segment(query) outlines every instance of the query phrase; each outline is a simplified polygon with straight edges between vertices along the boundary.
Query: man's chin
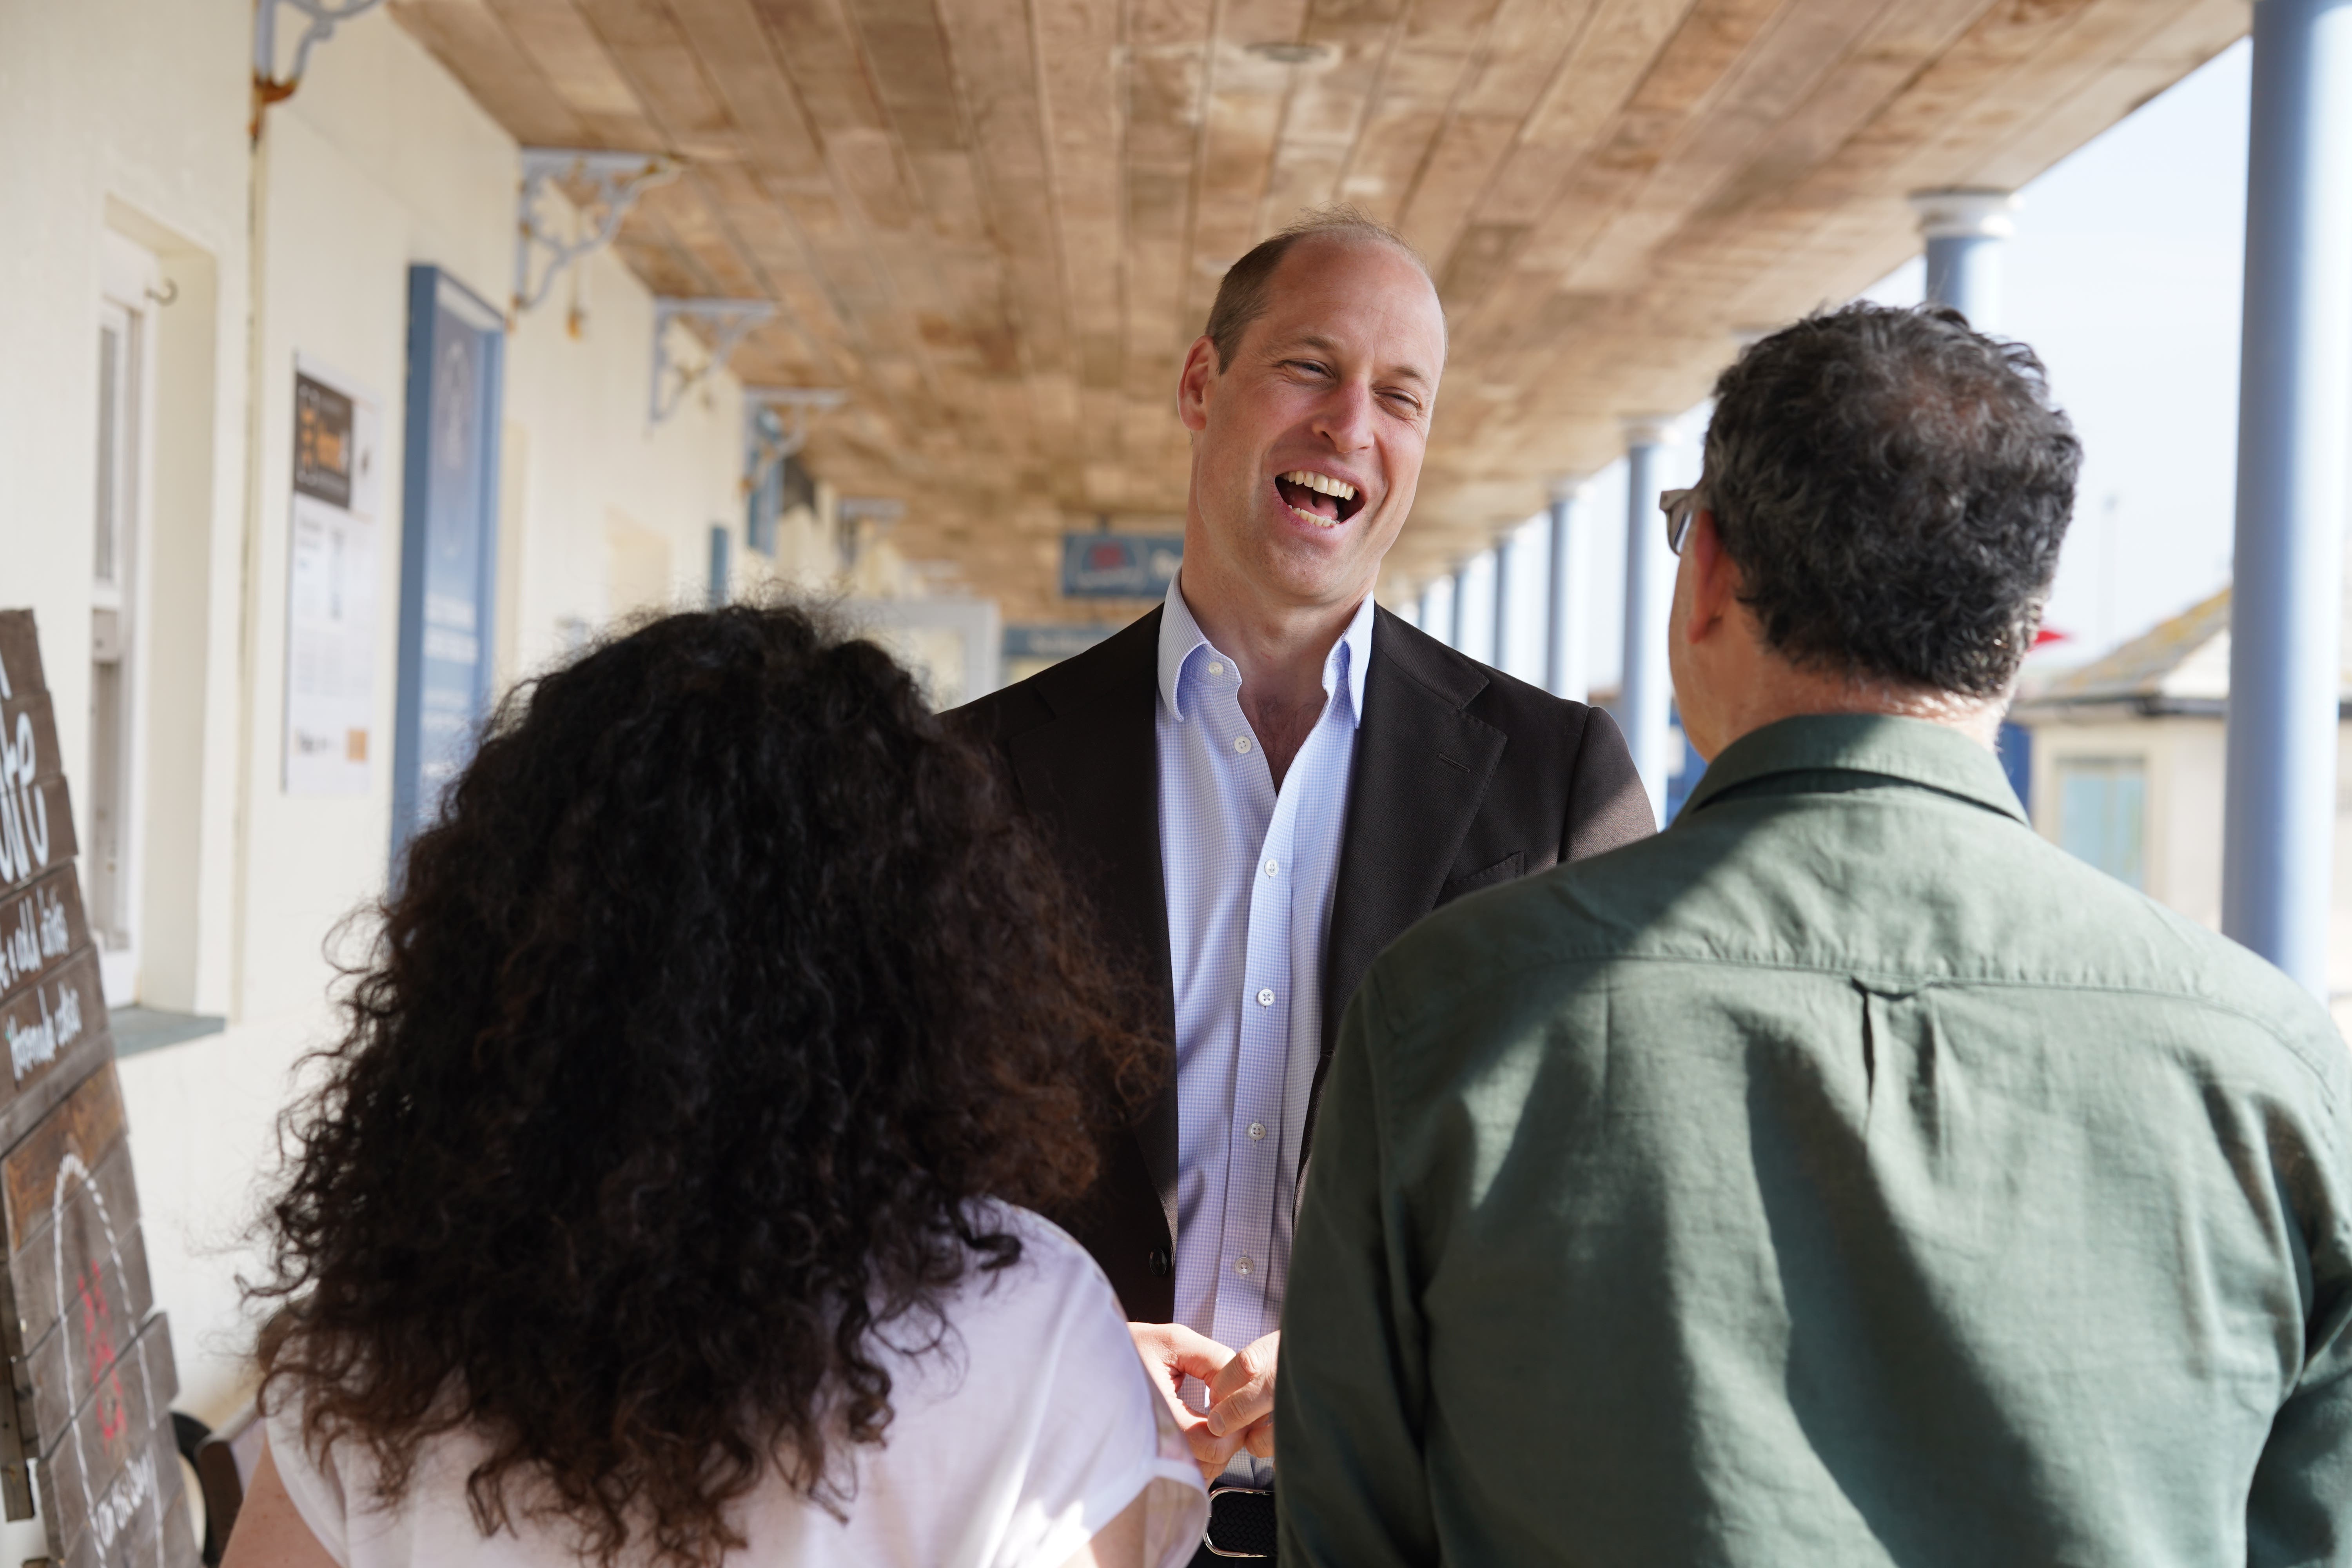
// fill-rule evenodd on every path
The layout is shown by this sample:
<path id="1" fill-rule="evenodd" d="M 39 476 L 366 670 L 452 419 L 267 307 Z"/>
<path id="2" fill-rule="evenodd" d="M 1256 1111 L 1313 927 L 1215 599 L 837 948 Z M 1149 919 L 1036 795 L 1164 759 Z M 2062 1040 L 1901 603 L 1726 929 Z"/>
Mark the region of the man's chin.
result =
<path id="1" fill-rule="evenodd" d="M 1329 547 L 1319 549 L 1320 540 L 1286 540 L 1262 553 L 1257 572 L 1265 584 L 1284 597 L 1298 604 L 1328 605 L 1358 599 L 1373 576 L 1378 562 L 1364 559 L 1361 535 L 1352 534 L 1332 541 Z"/>

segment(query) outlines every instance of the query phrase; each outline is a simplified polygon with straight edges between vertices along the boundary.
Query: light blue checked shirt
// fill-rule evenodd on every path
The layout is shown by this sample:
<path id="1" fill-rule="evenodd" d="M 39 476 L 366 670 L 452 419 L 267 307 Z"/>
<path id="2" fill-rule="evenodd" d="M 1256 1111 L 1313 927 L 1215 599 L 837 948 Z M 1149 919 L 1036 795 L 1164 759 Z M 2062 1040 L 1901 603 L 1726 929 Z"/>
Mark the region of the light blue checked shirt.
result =
<path id="1" fill-rule="evenodd" d="M 1321 1034 L 1323 963 L 1374 615 L 1369 595 L 1326 659 L 1326 707 L 1276 791 L 1263 748 L 1239 706 L 1240 676 L 1232 660 L 1208 643 L 1176 584 L 1168 592 L 1159 641 L 1159 813 L 1174 997 L 1180 1158 L 1173 1287 L 1176 1320 L 1235 1350 L 1278 1328 L 1286 1283 L 1298 1163 Z M 1188 1379 L 1185 1395 L 1201 1409 L 1205 1390 Z"/>

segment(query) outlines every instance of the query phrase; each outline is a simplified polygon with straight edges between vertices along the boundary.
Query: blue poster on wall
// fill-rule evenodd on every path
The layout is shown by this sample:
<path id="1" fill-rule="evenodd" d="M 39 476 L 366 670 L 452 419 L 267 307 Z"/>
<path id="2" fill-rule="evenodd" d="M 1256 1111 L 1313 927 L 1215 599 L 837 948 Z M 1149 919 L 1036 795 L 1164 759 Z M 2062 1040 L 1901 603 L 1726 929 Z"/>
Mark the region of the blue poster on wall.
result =
<path id="1" fill-rule="evenodd" d="M 398 683 L 394 726 L 393 852 L 395 863 L 408 838 L 437 814 L 442 793 L 466 762 L 492 694 L 491 650 L 497 572 L 498 465 L 504 324 L 499 313 L 436 267 L 415 266 L 410 277 Z"/>
<path id="2" fill-rule="evenodd" d="M 1135 535 L 1098 532 L 1064 534 L 1061 593 L 1067 597 L 1163 598 L 1178 572 L 1183 548 L 1182 535 Z"/>

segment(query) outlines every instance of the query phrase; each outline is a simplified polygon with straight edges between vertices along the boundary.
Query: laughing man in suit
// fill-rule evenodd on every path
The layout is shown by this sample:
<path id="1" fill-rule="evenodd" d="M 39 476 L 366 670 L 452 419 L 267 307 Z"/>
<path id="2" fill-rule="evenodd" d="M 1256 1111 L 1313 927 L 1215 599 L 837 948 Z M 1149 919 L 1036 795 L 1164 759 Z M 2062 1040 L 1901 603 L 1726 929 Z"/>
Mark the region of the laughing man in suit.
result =
<path id="1" fill-rule="evenodd" d="M 1452 650 L 1373 604 L 1378 569 L 1411 511 L 1446 352 L 1444 317 L 1424 266 L 1391 231 L 1345 211 L 1316 216 L 1263 243 L 1230 268 L 1176 389 L 1192 447 L 1183 564 L 1162 605 L 1093 649 L 961 710 L 961 720 L 1000 752 L 1028 805 L 1047 826 L 1173 1034 L 1175 1071 L 1155 1107 L 1108 1152 L 1095 1203 L 1071 1223 L 1118 1290 L 1147 1360 L 1162 1370 L 1203 1472 L 1270 1486 L 1273 1396 L 1297 1180 L 1312 1144 L 1315 1103 L 1343 1006 L 1373 957 L 1416 920 L 1459 895 L 1623 844 L 1654 830 L 1651 811 L 1619 731 L 1602 711 L 1554 698 Z M 1212 1537 L 1227 1546 L 1272 1519 L 1264 1497 L 1220 1497 Z"/>

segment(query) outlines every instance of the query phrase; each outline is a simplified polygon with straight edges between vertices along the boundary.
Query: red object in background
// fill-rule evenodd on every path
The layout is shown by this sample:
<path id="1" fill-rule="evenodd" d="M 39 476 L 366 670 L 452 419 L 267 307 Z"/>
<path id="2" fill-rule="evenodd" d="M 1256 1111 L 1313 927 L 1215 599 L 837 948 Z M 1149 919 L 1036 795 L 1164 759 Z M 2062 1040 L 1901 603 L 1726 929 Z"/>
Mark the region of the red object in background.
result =
<path id="1" fill-rule="evenodd" d="M 2046 626 L 2037 629 L 2032 647 L 2036 648 L 2052 644 L 2070 639 L 2070 634 Z"/>

